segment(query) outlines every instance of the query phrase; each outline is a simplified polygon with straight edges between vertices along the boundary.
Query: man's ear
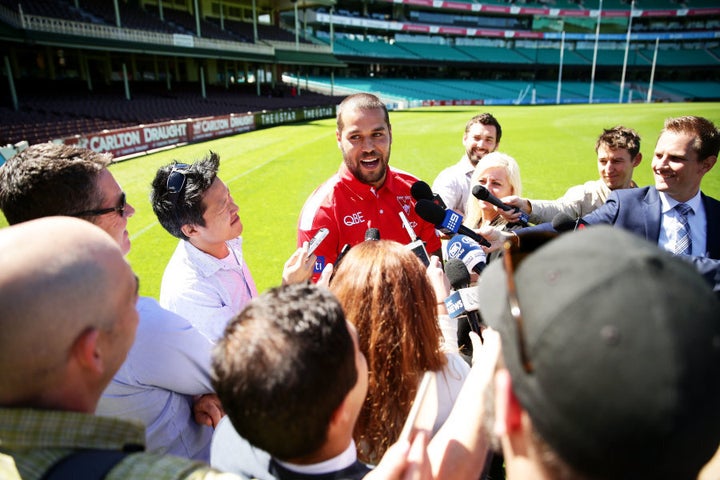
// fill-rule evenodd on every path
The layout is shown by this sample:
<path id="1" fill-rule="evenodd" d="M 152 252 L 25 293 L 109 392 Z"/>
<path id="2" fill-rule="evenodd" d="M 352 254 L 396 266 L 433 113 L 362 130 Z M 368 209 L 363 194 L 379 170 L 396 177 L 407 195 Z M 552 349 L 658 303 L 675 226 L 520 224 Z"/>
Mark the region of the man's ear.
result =
<path id="1" fill-rule="evenodd" d="M 195 225 L 191 224 L 184 224 L 181 228 L 182 233 L 187 237 L 190 238 L 197 235 L 198 231 L 198 230 Z"/>
<path id="2" fill-rule="evenodd" d="M 102 353 L 98 342 L 100 331 L 95 328 L 88 328 L 77 337 L 71 348 L 71 356 L 79 366 L 97 373 L 101 373 L 104 368 L 102 357 Z"/>
<path id="3" fill-rule="evenodd" d="M 511 377 L 507 369 L 500 369 L 495 374 L 495 424 L 494 428 L 495 432 L 499 437 L 506 436 L 516 433 L 522 426 L 522 414 L 523 410 L 512 389 Z"/>
<path id="4" fill-rule="evenodd" d="M 715 164 L 717 160 L 717 156 L 713 155 L 711 155 L 702 160 L 702 166 L 703 174 L 705 174 L 711 170 Z"/>
<path id="5" fill-rule="evenodd" d="M 336 139 L 338 147 L 341 148 L 341 135 L 342 135 L 340 130 L 336 129 Z"/>
<path id="6" fill-rule="evenodd" d="M 634 167 L 636 167 L 640 164 L 642 160 L 642 153 L 638 153 L 634 158 L 632 161 L 633 168 Z"/>

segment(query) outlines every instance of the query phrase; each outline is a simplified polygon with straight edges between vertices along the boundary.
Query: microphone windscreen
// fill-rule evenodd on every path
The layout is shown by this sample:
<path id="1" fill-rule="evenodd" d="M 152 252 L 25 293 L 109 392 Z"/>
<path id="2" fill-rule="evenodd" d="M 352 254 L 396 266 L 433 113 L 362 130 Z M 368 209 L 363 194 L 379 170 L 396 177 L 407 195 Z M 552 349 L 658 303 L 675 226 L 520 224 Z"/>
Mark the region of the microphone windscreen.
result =
<path id="1" fill-rule="evenodd" d="M 410 191 L 412 196 L 416 201 L 421 199 L 432 200 L 435 198 L 430 186 L 426 182 L 419 180 L 414 183 L 411 187 Z"/>
<path id="2" fill-rule="evenodd" d="M 435 225 L 440 225 L 444 221 L 445 215 L 445 210 L 431 201 L 426 199 L 421 199 L 416 202 L 415 209 L 416 213 L 424 220 Z"/>
<path id="3" fill-rule="evenodd" d="M 481 185 L 475 185 L 472 190 L 472 193 L 474 197 L 480 200 L 485 200 L 489 197 L 489 192 L 485 186 Z"/>
<path id="4" fill-rule="evenodd" d="M 445 263 L 445 273 L 453 289 L 458 290 L 469 286 L 471 279 L 470 274 L 466 266 L 462 260 L 455 258 L 450 258 Z"/>
<path id="5" fill-rule="evenodd" d="M 365 241 L 380 240 L 380 233 L 378 229 L 376 228 L 368 228 L 365 233 L 364 239 Z"/>
<path id="6" fill-rule="evenodd" d="M 553 217 L 552 221 L 552 225 L 555 230 L 561 232 L 571 231 L 575 229 L 577 225 L 577 219 L 572 217 L 568 214 L 564 212 L 560 212 Z"/>

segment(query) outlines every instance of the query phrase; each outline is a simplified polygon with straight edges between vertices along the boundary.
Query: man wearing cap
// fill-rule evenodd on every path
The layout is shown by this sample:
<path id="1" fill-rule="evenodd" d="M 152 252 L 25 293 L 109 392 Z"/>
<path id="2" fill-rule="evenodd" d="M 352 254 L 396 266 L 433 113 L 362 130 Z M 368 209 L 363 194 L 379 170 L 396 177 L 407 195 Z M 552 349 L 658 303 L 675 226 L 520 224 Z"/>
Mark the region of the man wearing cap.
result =
<path id="1" fill-rule="evenodd" d="M 501 333 L 502 359 L 494 373 L 493 388 L 483 392 L 496 413 L 488 428 L 502 445 L 508 479 L 590 478 L 595 479 L 694 479 L 719 446 L 720 424 L 717 408 L 720 398 L 720 324 L 717 320 L 720 302 L 689 264 L 646 241 L 619 229 L 600 226 L 561 236 L 543 245 L 520 262 L 520 255 L 538 236 L 520 236 L 521 244 L 507 249 L 503 261 L 490 264 L 479 280 L 481 314 L 489 326 Z"/>

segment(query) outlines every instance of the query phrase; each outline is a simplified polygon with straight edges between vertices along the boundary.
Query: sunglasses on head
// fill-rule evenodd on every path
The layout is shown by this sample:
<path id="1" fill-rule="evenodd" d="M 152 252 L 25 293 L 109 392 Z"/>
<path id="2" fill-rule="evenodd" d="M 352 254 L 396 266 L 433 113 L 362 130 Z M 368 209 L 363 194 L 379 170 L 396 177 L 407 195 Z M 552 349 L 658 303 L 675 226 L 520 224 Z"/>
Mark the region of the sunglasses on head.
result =
<path id="1" fill-rule="evenodd" d="M 183 163 L 175 163 L 173 166 L 167 179 L 166 185 L 167 193 L 173 197 L 173 201 L 182 191 L 185 186 L 187 171 L 190 165 Z"/>
<path id="2" fill-rule="evenodd" d="M 99 216 L 114 212 L 118 212 L 120 216 L 124 216 L 124 212 L 126 207 L 126 193 L 122 191 L 118 205 L 115 207 L 111 207 L 100 209 L 83 211 L 78 213 L 71 214 L 70 216 L 78 217 L 91 216 Z"/>
<path id="3" fill-rule="evenodd" d="M 557 236 L 555 232 L 538 232 L 522 236 L 522 243 L 517 235 L 504 243 L 503 248 L 503 259 L 507 280 L 507 298 L 510 309 L 510 313 L 515 323 L 518 342 L 518 347 L 521 363 L 526 373 L 532 373 L 534 369 L 527 348 L 524 329 L 524 321 L 515 282 L 515 272 L 525 258 L 540 247 Z"/>

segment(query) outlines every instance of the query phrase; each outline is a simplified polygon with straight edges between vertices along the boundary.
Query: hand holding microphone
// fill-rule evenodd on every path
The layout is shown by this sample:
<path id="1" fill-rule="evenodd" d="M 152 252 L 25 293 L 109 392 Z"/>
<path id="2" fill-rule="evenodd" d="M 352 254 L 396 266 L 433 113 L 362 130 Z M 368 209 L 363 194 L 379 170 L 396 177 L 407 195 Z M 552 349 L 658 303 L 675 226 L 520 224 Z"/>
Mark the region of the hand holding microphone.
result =
<path id="1" fill-rule="evenodd" d="M 565 212 L 561 212 L 553 217 L 552 224 L 553 228 L 558 232 L 565 232 L 570 231 L 581 230 L 590 225 L 580 217 L 574 218 Z"/>
<path id="2" fill-rule="evenodd" d="M 478 199 L 489 203 L 506 212 L 511 211 L 516 213 L 520 212 L 520 218 L 515 222 L 526 228 L 528 225 L 529 216 L 518 208 L 510 206 L 504 203 L 490 192 L 484 185 L 475 185 L 472 190 L 473 196 Z"/>

